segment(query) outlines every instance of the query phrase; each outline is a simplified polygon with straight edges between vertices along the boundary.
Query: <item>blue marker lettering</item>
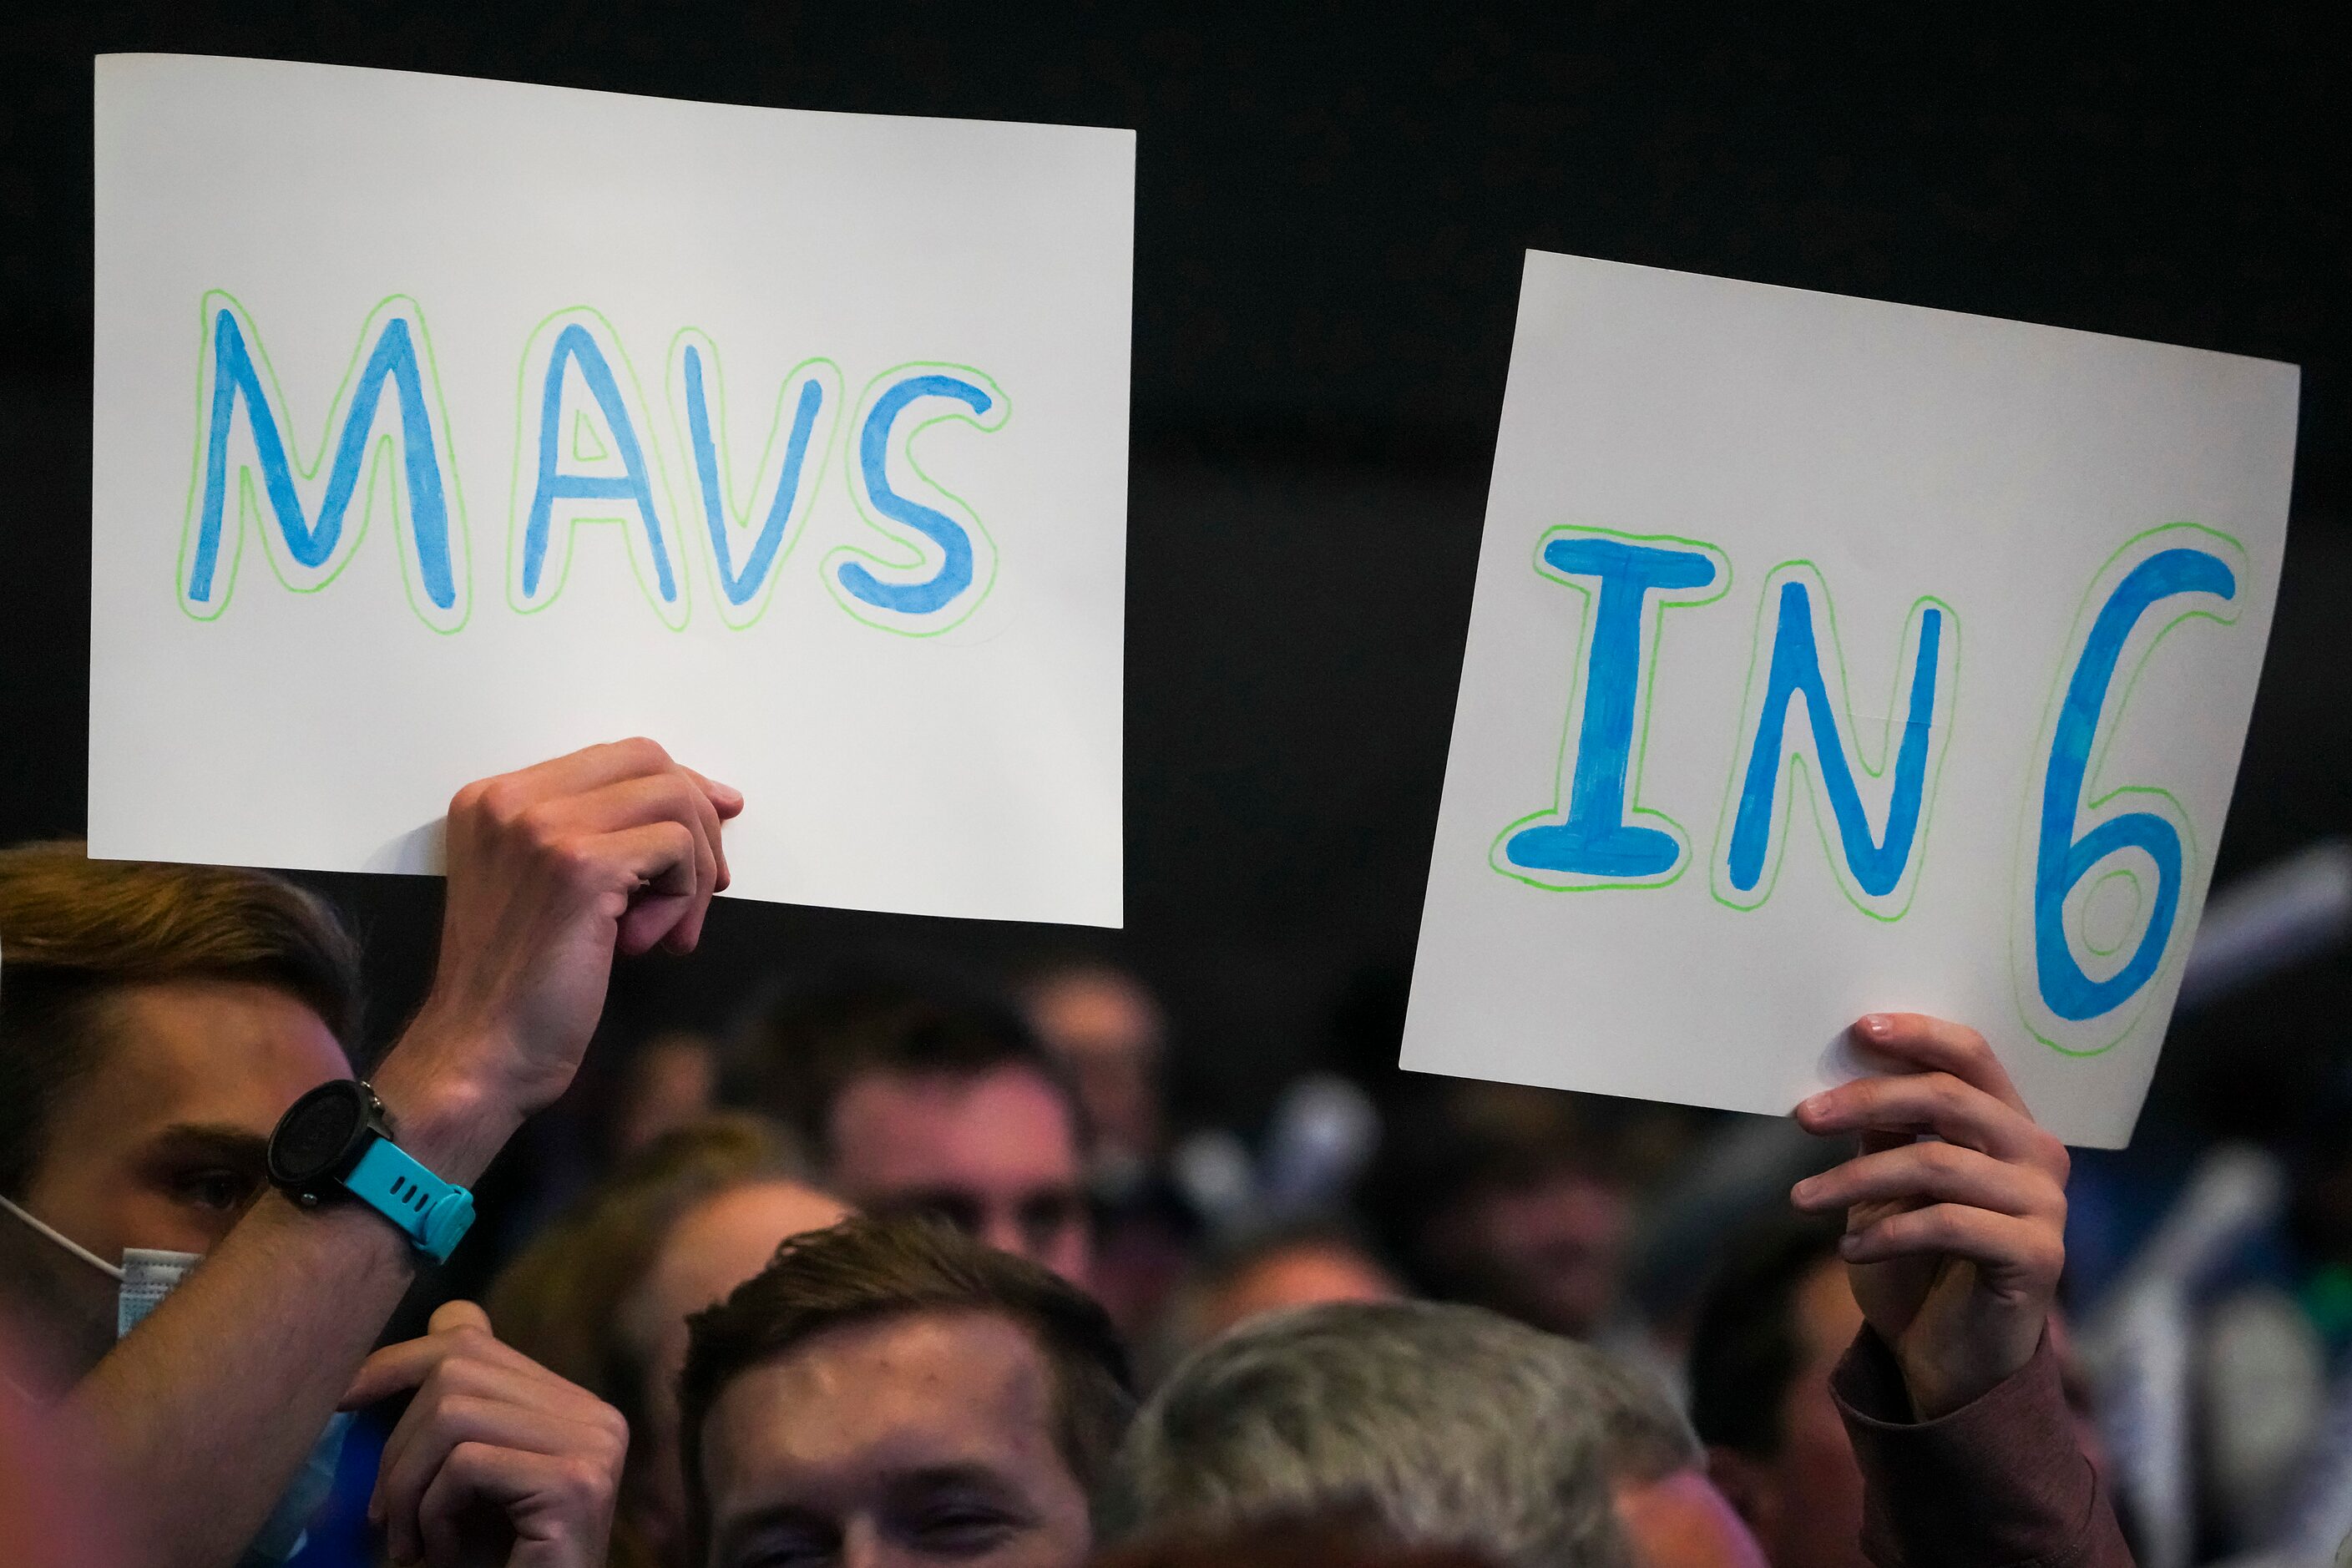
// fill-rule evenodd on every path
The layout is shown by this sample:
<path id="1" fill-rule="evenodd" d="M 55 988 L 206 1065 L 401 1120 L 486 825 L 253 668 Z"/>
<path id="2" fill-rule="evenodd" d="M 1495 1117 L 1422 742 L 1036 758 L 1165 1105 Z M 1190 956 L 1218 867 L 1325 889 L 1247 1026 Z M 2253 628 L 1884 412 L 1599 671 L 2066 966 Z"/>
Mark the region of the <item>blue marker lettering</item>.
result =
<path id="1" fill-rule="evenodd" d="M 1582 654 L 1570 699 L 1573 767 L 1567 766 L 1566 807 L 1511 825 L 1496 841 L 1495 869 L 1542 886 L 1559 889 L 1659 884 L 1677 874 L 1686 856 L 1686 839 L 1673 821 L 1632 804 L 1637 730 L 1644 698 L 1643 673 L 1665 605 L 1706 602 L 1728 589 L 1730 565 L 1714 548 L 1686 541 L 1640 540 L 1595 530 L 1563 528 L 1549 531 L 1538 550 L 1538 570 L 1578 589 L 1587 602 Z"/>
<path id="2" fill-rule="evenodd" d="M 400 460 L 390 485 L 395 510 L 407 512 L 401 547 L 413 603 L 421 617 L 442 631 L 462 625 L 467 610 L 467 566 L 462 531 L 451 506 L 456 479 L 444 432 L 433 416 L 439 395 L 420 318 L 413 302 L 396 296 L 379 304 L 363 330 L 354 364 L 330 413 L 321 455 L 333 453 L 314 516 L 300 493 L 315 468 L 298 473 L 287 414 L 264 382 L 257 338 L 242 310 L 228 296 L 215 292 L 205 297 L 205 417 L 198 437 L 198 470 L 182 554 L 181 597 L 189 612 L 205 619 L 223 611 L 234 584 L 236 556 L 223 564 L 224 543 L 242 540 L 244 514 L 254 507 L 253 480 L 257 475 L 269 521 L 258 521 L 272 559 L 291 588 L 313 592 L 340 573 L 364 531 L 366 500 L 359 527 L 348 527 L 353 500 L 365 486 L 370 451 L 380 430 L 386 447 L 396 441 Z M 239 405 L 249 444 L 237 442 Z M 232 489 L 238 496 L 236 518 L 229 516 Z"/>
<path id="3" fill-rule="evenodd" d="M 2032 884 L 2033 968 L 2042 1003 L 2057 1019 L 2079 1022 L 2114 1012 L 2145 987 L 2162 962 L 2179 913 L 2185 869 L 2181 834 L 2167 817 L 2144 810 L 2110 816 L 2077 838 L 2074 830 L 2090 771 L 2092 749 L 2117 666 L 2136 626 L 2153 607 L 2177 595 L 2208 595 L 2221 602 L 2235 599 L 2238 576 L 2220 557 L 2202 548 L 2159 549 L 2130 569 L 2101 606 L 2074 666 L 2054 725 L 2042 795 Z M 2139 942 L 2117 971 L 2099 981 L 2087 974 L 2068 946 L 2063 907 L 2069 892 L 2107 858 L 2131 849 L 2145 853 L 2156 867 L 2157 889 Z"/>
<path id="4" fill-rule="evenodd" d="M 1842 884 L 1865 911 L 1890 920 L 1903 913 L 1932 792 L 1940 706 L 1948 708 L 1947 665 L 1956 665 L 1957 628 L 1947 607 L 1925 598 L 1913 606 L 1906 641 L 1912 646 L 1903 717 L 1886 727 L 1898 734 L 1883 831 L 1874 834 L 1856 775 L 1860 761 L 1832 618 L 1830 655 L 1838 671 L 1840 689 L 1833 700 L 1824 677 L 1822 641 L 1814 613 L 1817 595 L 1826 612 L 1827 597 L 1816 575 L 1801 563 L 1789 563 L 1768 578 L 1766 604 L 1774 626 L 1764 690 L 1746 722 L 1738 795 L 1718 880 L 1718 896 L 1739 907 L 1752 907 L 1769 896 L 1767 870 L 1783 847 L 1774 841 L 1788 814 L 1779 809 L 1784 777 L 1793 791 L 1797 759 L 1810 759 L 1814 786 L 1825 799 L 1836 829 L 1832 857 Z M 1788 732 L 1788 707 L 1801 696 L 1808 731 L 1792 738 Z"/>

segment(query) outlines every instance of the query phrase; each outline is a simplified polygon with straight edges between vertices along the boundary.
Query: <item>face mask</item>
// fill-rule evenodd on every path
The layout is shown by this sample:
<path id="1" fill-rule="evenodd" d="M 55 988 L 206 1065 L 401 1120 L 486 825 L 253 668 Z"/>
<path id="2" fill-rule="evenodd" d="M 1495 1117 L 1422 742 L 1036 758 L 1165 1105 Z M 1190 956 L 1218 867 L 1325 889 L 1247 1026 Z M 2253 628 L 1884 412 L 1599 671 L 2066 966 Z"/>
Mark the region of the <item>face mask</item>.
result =
<path id="1" fill-rule="evenodd" d="M 200 1260 L 201 1255 L 164 1249 L 125 1247 L 121 1266 L 112 1265 L 38 1219 L 5 1196 L 0 1196 L 0 1207 L 79 1259 L 116 1279 L 118 1338 L 130 1333 Z M 349 1412 L 333 1415 L 300 1468 L 249 1547 L 239 1567 L 281 1563 L 301 1549 L 310 1521 L 331 1491 L 343 1441 L 353 1416 Z"/>

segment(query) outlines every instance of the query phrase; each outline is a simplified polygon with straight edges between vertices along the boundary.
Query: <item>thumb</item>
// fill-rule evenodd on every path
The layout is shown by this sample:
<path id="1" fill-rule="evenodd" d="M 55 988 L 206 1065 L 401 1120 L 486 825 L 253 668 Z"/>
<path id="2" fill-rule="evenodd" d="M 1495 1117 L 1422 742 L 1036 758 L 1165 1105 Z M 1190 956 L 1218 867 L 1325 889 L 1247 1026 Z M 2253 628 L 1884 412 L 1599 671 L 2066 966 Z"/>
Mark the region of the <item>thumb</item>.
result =
<path id="1" fill-rule="evenodd" d="M 429 1319 L 426 1335 L 383 1347 L 372 1353 L 362 1365 L 337 1405 L 340 1410 L 353 1410 L 418 1386 L 451 1348 L 446 1336 L 468 1328 L 490 1332 L 489 1320 L 483 1309 L 471 1301 L 451 1300 L 436 1310 Z"/>
<path id="2" fill-rule="evenodd" d="M 490 1320 L 483 1308 L 468 1300 L 451 1300 L 435 1310 L 428 1321 L 428 1334 L 441 1334 L 470 1328 L 488 1334 L 492 1331 Z"/>

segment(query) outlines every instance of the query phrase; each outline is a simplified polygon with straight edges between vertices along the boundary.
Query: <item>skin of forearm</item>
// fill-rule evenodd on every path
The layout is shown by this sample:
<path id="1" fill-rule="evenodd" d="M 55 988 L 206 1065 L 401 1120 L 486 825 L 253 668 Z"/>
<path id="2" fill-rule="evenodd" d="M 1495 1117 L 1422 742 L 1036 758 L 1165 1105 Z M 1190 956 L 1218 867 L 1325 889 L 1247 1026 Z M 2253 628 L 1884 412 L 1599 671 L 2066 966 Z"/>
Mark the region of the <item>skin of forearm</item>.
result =
<path id="1" fill-rule="evenodd" d="M 306 1210 L 281 1194 L 268 1192 L 192 1273 L 69 1395 L 68 1417 L 89 1443 L 109 1512 L 132 1568 L 226 1568 L 236 1561 L 306 1458 L 415 1274 L 412 1246 L 381 1215 L 353 1201 Z M 403 1147 L 445 1179 L 470 1186 L 519 1121 L 496 1098 L 434 1065 L 464 1054 L 413 1027 L 373 1077 Z"/>

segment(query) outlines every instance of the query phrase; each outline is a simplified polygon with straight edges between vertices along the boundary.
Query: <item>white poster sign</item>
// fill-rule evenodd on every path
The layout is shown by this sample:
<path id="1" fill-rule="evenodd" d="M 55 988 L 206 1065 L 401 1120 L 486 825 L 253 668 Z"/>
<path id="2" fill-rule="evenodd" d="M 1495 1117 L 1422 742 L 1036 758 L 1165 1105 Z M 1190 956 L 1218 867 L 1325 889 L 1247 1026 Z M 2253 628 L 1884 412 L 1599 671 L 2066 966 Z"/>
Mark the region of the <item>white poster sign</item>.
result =
<path id="1" fill-rule="evenodd" d="M 2292 470 L 2298 374 L 2278 363 L 1950 313 L 1537 253 L 1526 271 L 1402 1058 L 1408 1068 L 1771 1113 L 1856 1070 L 1843 1030 L 1866 1011 L 1929 1011 L 1983 1030 L 2044 1123 L 2076 1143 L 2126 1142 L 2163 1037 L 2222 830 L 2277 593 Z"/>
<path id="2" fill-rule="evenodd" d="M 423 75 L 239 59 L 123 55 L 98 61 L 90 845 L 97 855 L 339 869 L 434 869 L 436 824 L 458 785 L 594 742 L 643 732 L 749 798 L 727 841 L 739 894 L 889 910 L 1106 924 L 1121 920 L 1121 677 L 1134 137 L 1122 131 L 750 109 Z"/>

